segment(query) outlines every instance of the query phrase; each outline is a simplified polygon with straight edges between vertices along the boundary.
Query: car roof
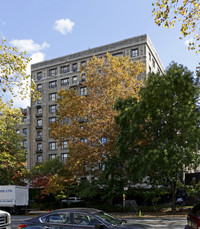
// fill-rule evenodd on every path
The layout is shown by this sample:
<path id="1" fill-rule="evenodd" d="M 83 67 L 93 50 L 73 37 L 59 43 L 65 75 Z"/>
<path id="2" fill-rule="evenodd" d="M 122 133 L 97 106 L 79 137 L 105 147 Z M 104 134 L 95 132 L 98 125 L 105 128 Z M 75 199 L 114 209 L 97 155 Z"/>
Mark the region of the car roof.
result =
<path id="1" fill-rule="evenodd" d="M 91 213 L 100 212 L 103 210 L 100 210 L 92 208 L 61 208 L 63 209 L 58 209 L 54 211 L 50 212 L 50 213 L 57 212 L 65 211 L 74 212 L 86 212 Z"/>
<path id="2" fill-rule="evenodd" d="M 38 220 L 43 217 L 45 217 L 52 214 L 62 212 L 77 212 L 88 213 L 93 214 L 98 212 L 102 212 L 102 211 L 97 209 L 91 208 L 61 208 L 63 209 L 59 209 L 43 214 L 42 214 L 39 216 L 35 217 L 31 219 L 25 220 L 26 222 L 33 221 L 31 222 L 36 222 Z"/>

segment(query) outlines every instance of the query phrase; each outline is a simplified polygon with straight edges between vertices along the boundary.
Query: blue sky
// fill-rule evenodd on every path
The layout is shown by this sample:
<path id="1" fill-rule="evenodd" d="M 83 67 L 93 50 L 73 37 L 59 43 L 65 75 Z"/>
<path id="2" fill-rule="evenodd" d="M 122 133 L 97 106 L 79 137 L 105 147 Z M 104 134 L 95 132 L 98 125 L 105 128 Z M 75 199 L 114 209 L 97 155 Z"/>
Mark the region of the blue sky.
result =
<path id="1" fill-rule="evenodd" d="M 26 49 L 33 63 L 58 57 L 85 50 L 135 36 L 144 34 L 148 34 L 159 55 L 164 67 L 167 67 L 171 61 L 175 61 L 186 66 L 192 71 L 194 71 L 199 61 L 199 54 L 195 54 L 194 51 L 188 51 L 185 40 L 179 40 L 179 29 L 176 25 L 174 29 L 167 29 L 162 26 L 158 27 L 154 22 L 152 15 L 152 2 L 155 0 L 16 0 L 1 0 L 0 28 L 0 38 L 5 37 L 8 42 L 12 45 L 18 46 L 22 50 Z M 27 100 L 19 103 L 22 106 L 27 106 Z"/>

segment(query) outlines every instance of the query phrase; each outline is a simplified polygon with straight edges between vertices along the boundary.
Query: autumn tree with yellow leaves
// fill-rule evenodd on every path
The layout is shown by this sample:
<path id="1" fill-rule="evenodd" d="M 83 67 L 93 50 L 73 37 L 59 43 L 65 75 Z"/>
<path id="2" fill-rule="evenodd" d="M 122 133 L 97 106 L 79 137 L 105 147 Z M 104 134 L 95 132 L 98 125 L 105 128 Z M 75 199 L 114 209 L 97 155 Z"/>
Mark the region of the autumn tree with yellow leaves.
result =
<path id="1" fill-rule="evenodd" d="M 32 79 L 31 85 L 29 81 L 30 77 L 31 76 L 27 74 L 27 65 L 30 61 L 30 58 L 26 57 L 26 52 L 20 52 L 17 48 L 7 45 L 5 38 L 3 38 L 0 44 L 0 96 L 4 97 L 4 94 L 9 92 L 13 97 L 20 96 L 21 100 L 29 96 L 30 95 L 40 96 L 35 90 L 36 87 L 34 82 Z"/>
<path id="2" fill-rule="evenodd" d="M 185 0 L 181 1 L 177 0 L 157 0 L 152 4 L 153 6 L 153 14 L 155 21 L 155 22 L 159 27 L 162 23 L 166 28 L 173 28 L 175 24 L 176 23 L 180 25 L 180 30 L 181 34 L 180 38 L 187 38 L 185 37 L 191 38 L 191 40 L 189 44 L 189 49 L 200 51 L 200 43 L 199 45 L 200 37 L 200 29 L 199 25 L 200 17 L 200 1 L 198 0 Z"/>
<path id="3" fill-rule="evenodd" d="M 141 73 L 145 71 L 144 63 L 138 62 L 134 63 L 127 57 L 115 57 L 107 53 L 106 57 L 96 58 L 98 57 L 93 57 L 82 71 L 82 75 L 87 79 L 80 86 L 85 93 L 82 97 L 79 92 L 73 89 L 69 90 L 62 90 L 59 92 L 57 116 L 57 120 L 51 127 L 51 137 L 57 140 L 61 145 L 63 141 L 68 141 L 69 155 L 66 161 L 66 168 L 70 177 L 71 181 L 84 175 L 91 174 L 95 174 L 95 168 L 98 163 L 103 163 L 107 157 L 115 154 L 115 143 L 116 137 L 119 131 L 114 119 L 118 112 L 112 108 L 119 97 L 126 99 L 130 96 L 138 97 L 138 91 L 142 84 Z"/>

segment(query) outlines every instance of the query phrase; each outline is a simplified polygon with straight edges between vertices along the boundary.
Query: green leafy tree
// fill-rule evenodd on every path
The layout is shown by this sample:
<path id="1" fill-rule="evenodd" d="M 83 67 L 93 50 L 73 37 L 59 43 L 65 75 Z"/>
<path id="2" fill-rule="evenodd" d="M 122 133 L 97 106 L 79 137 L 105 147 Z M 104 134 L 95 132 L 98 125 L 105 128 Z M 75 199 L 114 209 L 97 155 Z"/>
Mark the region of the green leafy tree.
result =
<path id="1" fill-rule="evenodd" d="M 19 184 L 23 184 L 23 178 L 27 171 L 25 166 L 26 158 L 26 154 L 22 143 L 22 139 L 23 139 L 21 135 L 16 132 L 18 128 L 22 118 L 20 109 L 13 109 L 11 108 L 0 100 L 0 185 Z"/>
<path id="2" fill-rule="evenodd" d="M 156 185 L 165 185 L 171 188 L 172 196 L 172 210 L 175 211 L 175 206 L 176 194 L 178 182 L 181 178 L 181 173 L 188 169 L 196 168 L 199 164 L 200 131 L 199 126 L 200 114 L 198 105 L 199 95 L 199 83 L 195 82 L 191 72 L 186 67 L 172 63 L 163 75 L 151 73 L 145 83 L 145 87 L 141 88 L 139 93 L 140 99 L 132 98 L 125 100 L 120 99 L 116 104 L 116 108 L 121 114 L 115 119 L 120 128 L 120 133 L 118 137 L 117 145 L 120 156 L 125 161 L 125 165 L 128 171 L 132 176 L 132 180 L 144 182 L 144 178 L 148 178 L 147 182 Z"/>
<path id="3" fill-rule="evenodd" d="M 34 95 L 38 94 L 34 92 L 36 87 L 34 82 L 32 79 L 31 86 L 29 81 L 30 77 L 27 73 L 26 69 L 28 64 L 30 60 L 30 58 L 26 57 L 26 52 L 19 52 L 17 48 L 6 45 L 6 41 L 4 37 L 2 41 L 0 44 L 0 87 L 1 95 L 2 97 L 4 93 L 10 92 L 12 96 L 16 97 L 20 95 L 22 99 L 23 99 L 30 95 Z"/>
<path id="4" fill-rule="evenodd" d="M 186 191 L 186 192 L 190 199 L 192 197 L 194 201 L 199 202 L 200 200 L 200 182 L 196 182 L 195 180 L 193 181 L 188 185 L 184 185 L 186 186 L 184 187 Z"/>
<path id="5" fill-rule="evenodd" d="M 99 178 L 96 183 L 97 183 L 100 188 L 101 192 L 101 199 L 104 201 L 108 202 L 109 205 L 112 205 L 115 198 L 121 196 L 121 200 L 124 192 L 124 187 L 129 186 L 126 172 L 123 167 L 123 163 L 118 155 L 113 155 L 112 157 L 108 157 L 106 161 L 102 164 L 100 166 L 102 171 Z"/>

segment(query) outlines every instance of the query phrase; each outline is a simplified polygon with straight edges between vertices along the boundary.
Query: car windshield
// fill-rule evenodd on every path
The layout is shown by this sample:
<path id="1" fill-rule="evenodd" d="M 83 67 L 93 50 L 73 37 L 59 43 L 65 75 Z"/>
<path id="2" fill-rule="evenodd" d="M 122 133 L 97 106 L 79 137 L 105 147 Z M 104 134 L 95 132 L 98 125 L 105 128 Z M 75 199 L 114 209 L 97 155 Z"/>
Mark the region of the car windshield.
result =
<path id="1" fill-rule="evenodd" d="M 119 220 L 119 219 L 104 212 L 96 212 L 95 215 L 99 217 L 104 221 L 109 223 L 113 225 L 118 225 L 122 224 L 121 220 Z"/>

